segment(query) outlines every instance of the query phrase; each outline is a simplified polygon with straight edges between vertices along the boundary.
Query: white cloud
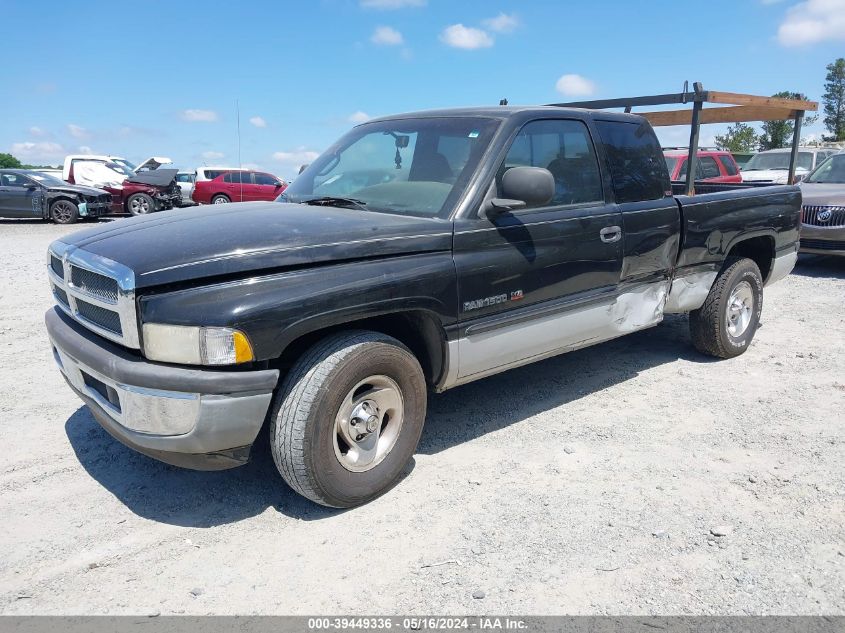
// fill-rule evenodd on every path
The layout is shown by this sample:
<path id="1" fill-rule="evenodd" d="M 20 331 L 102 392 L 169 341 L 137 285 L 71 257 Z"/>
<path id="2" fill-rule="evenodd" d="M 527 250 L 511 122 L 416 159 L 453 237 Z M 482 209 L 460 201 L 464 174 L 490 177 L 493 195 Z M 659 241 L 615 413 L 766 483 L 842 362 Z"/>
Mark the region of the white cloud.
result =
<path id="1" fill-rule="evenodd" d="M 589 96 L 595 93 L 596 86 L 594 82 L 578 74 L 565 74 L 560 77 L 556 83 L 556 90 L 560 93 L 566 96 Z"/>
<path id="2" fill-rule="evenodd" d="M 187 109 L 182 111 L 180 116 L 184 121 L 191 122 L 216 122 L 218 118 L 217 112 L 211 110 L 195 109 Z"/>
<path id="3" fill-rule="evenodd" d="M 75 138 L 80 140 L 89 138 L 90 134 L 85 128 L 74 124 L 69 124 L 66 126 L 70 135 Z"/>
<path id="4" fill-rule="evenodd" d="M 272 158 L 276 161 L 295 166 L 313 162 L 319 156 L 319 152 L 307 149 L 303 146 L 291 151 L 280 151 L 273 153 Z"/>
<path id="5" fill-rule="evenodd" d="M 357 124 L 363 123 L 367 121 L 371 118 L 368 114 L 362 111 L 356 111 L 348 117 L 348 121 L 352 123 Z"/>
<path id="6" fill-rule="evenodd" d="M 33 126 L 28 129 L 31 136 L 38 137 L 42 137 L 49 136 L 49 133 L 37 126 Z"/>
<path id="7" fill-rule="evenodd" d="M 206 160 L 217 160 L 222 158 L 226 155 L 224 153 L 216 151 L 206 151 L 201 153 L 201 157 Z"/>
<path id="8" fill-rule="evenodd" d="M 427 0 L 360 0 L 360 6 L 367 9 L 388 10 L 393 10 L 411 7 L 422 7 L 427 4 Z"/>
<path id="9" fill-rule="evenodd" d="M 64 147 L 58 143 L 46 141 L 40 142 L 25 142 L 13 143 L 10 150 L 11 154 L 25 162 L 38 163 L 51 163 L 57 160 L 62 160 L 67 153 Z"/>
<path id="10" fill-rule="evenodd" d="M 484 20 L 483 23 L 486 27 L 495 32 L 504 33 L 509 33 L 515 30 L 519 26 L 520 22 L 514 13 L 510 15 L 500 12 L 498 16 Z"/>
<path id="11" fill-rule="evenodd" d="M 442 32 L 440 36 L 441 41 L 452 47 L 470 50 L 489 47 L 493 46 L 494 40 L 486 31 L 471 27 L 467 27 L 459 23 L 445 28 Z"/>
<path id="12" fill-rule="evenodd" d="M 92 148 L 90 146 L 82 145 L 77 148 L 79 153 L 82 154 L 86 154 L 88 155 L 93 154 Z"/>
<path id="13" fill-rule="evenodd" d="M 379 45 L 386 45 L 390 46 L 403 44 L 404 40 L 402 34 L 398 31 L 388 26 L 380 26 L 375 29 L 370 39 L 372 42 Z"/>
<path id="14" fill-rule="evenodd" d="M 795 5 L 789 8 L 783 21 L 779 27 L 777 36 L 780 43 L 785 46 L 799 46 L 812 44 L 824 41 L 845 41 L 845 0 L 809 0 Z"/>
<path id="15" fill-rule="evenodd" d="M 267 123 L 263 118 L 259 116 L 254 116 L 249 119 L 249 123 L 258 128 L 267 128 Z"/>

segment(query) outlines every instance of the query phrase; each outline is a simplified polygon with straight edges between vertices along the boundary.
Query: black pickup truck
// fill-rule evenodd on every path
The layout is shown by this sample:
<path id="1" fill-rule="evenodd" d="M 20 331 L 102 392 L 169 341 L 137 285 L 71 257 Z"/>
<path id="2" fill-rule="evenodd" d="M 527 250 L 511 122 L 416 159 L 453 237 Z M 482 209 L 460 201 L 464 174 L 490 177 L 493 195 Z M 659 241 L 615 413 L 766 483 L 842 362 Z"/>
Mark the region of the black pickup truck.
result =
<path id="1" fill-rule="evenodd" d="M 390 488 L 414 453 L 426 414 L 427 391 L 439 392 L 492 374 L 659 324 L 666 313 L 689 313 L 692 344 L 705 354 L 727 359 L 745 352 L 759 324 L 764 286 L 787 276 L 796 261 L 801 193 L 795 186 L 771 186 L 674 197 L 658 140 L 647 120 L 635 115 L 550 107 L 501 107 L 434 111 L 383 118 L 355 127 L 309 166 L 276 202 L 229 204 L 171 215 L 129 219 L 62 238 L 50 246 L 46 264 L 57 305 L 45 316 L 55 358 L 67 381 L 109 433 L 135 450 L 169 463 L 199 469 L 222 469 L 245 463 L 261 427 L 268 423 L 271 451 L 282 477 L 293 489 L 320 504 L 344 508 L 365 502 Z"/>

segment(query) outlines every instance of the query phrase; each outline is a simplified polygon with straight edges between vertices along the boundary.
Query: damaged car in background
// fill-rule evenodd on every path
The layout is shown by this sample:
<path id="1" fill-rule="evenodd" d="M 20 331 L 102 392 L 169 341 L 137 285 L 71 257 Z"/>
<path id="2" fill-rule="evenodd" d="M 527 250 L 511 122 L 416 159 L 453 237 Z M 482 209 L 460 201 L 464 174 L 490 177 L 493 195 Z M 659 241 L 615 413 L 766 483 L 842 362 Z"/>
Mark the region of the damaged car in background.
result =
<path id="1" fill-rule="evenodd" d="M 16 169 L 0 169 L 0 217 L 9 218 L 38 218 L 52 221 L 58 224 L 71 224 L 85 217 L 98 217 L 111 211 L 112 198 L 110 193 L 104 190 L 87 186 L 73 185 L 52 176 L 35 171 Z"/>
<path id="2" fill-rule="evenodd" d="M 104 189 L 112 195 L 111 213 L 128 213 L 132 215 L 141 215 L 182 206 L 182 192 L 176 180 L 178 169 L 160 169 L 161 166 L 172 162 L 169 158 L 152 157 L 136 167 L 124 158 L 106 155 L 70 155 L 65 158 L 63 169 L 63 179 L 69 183 L 87 185 Z"/>

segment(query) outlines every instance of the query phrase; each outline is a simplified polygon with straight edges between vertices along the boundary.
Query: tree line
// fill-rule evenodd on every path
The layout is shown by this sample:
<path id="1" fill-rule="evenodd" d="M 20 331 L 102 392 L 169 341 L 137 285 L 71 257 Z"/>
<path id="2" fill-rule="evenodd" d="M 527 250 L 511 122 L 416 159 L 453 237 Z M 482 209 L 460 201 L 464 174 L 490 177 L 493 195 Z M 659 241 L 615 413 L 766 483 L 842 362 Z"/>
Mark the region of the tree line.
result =
<path id="1" fill-rule="evenodd" d="M 794 127 L 793 122 L 788 120 L 766 121 L 761 124 L 762 131 L 758 133 L 750 124 L 738 123 L 731 125 L 723 135 L 717 135 L 714 140 L 719 149 L 740 153 L 748 153 L 785 147 L 791 143 Z M 830 135 L 822 137 L 824 141 L 835 142 L 845 141 L 845 58 L 839 58 L 826 66 L 827 72 L 822 99 L 824 117 L 823 122 Z M 784 91 L 771 95 L 774 97 L 799 100 L 808 100 L 805 95 L 799 92 Z M 818 119 L 819 115 L 805 116 L 804 124 L 814 124 Z"/>

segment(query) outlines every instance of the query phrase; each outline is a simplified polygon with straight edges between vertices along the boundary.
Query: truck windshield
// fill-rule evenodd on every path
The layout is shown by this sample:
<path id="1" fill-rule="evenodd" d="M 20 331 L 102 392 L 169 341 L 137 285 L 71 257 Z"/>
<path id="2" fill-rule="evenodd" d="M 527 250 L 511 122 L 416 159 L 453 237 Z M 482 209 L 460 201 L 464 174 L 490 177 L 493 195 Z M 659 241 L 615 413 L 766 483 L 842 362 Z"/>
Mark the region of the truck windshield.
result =
<path id="1" fill-rule="evenodd" d="M 763 152 L 755 155 L 751 158 L 742 171 L 769 170 L 788 170 L 790 161 L 790 152 L 773 152 L 771 153 Z M 812 169 L 812 159 L 813 157 L 811 152 L 799 152 L 796 165 L 796 168 L 807 170 Z"/>
<path id="2" fill-rule="evenodd" d="M 279 198 L 280 202 L 307 202 L 322 199 L 329 205 L 334 198 L 340 207 L 340 198 L 353 199 L 359 207 L 370 211 L 431 217 L 447 217 L 458 196 L 472 175 L 500 122 L 496 119 L 472 117 L 434 118 L 436 117 L 373 122 L 356 127 L 305 169 Z"/>
<path id="3" fill-rule="evenodd" d="M 845 155 L 841 154 L 830 157 L 805 179 L 804 182 L 811 183 L 828 183 L 845 184 Z"/>

